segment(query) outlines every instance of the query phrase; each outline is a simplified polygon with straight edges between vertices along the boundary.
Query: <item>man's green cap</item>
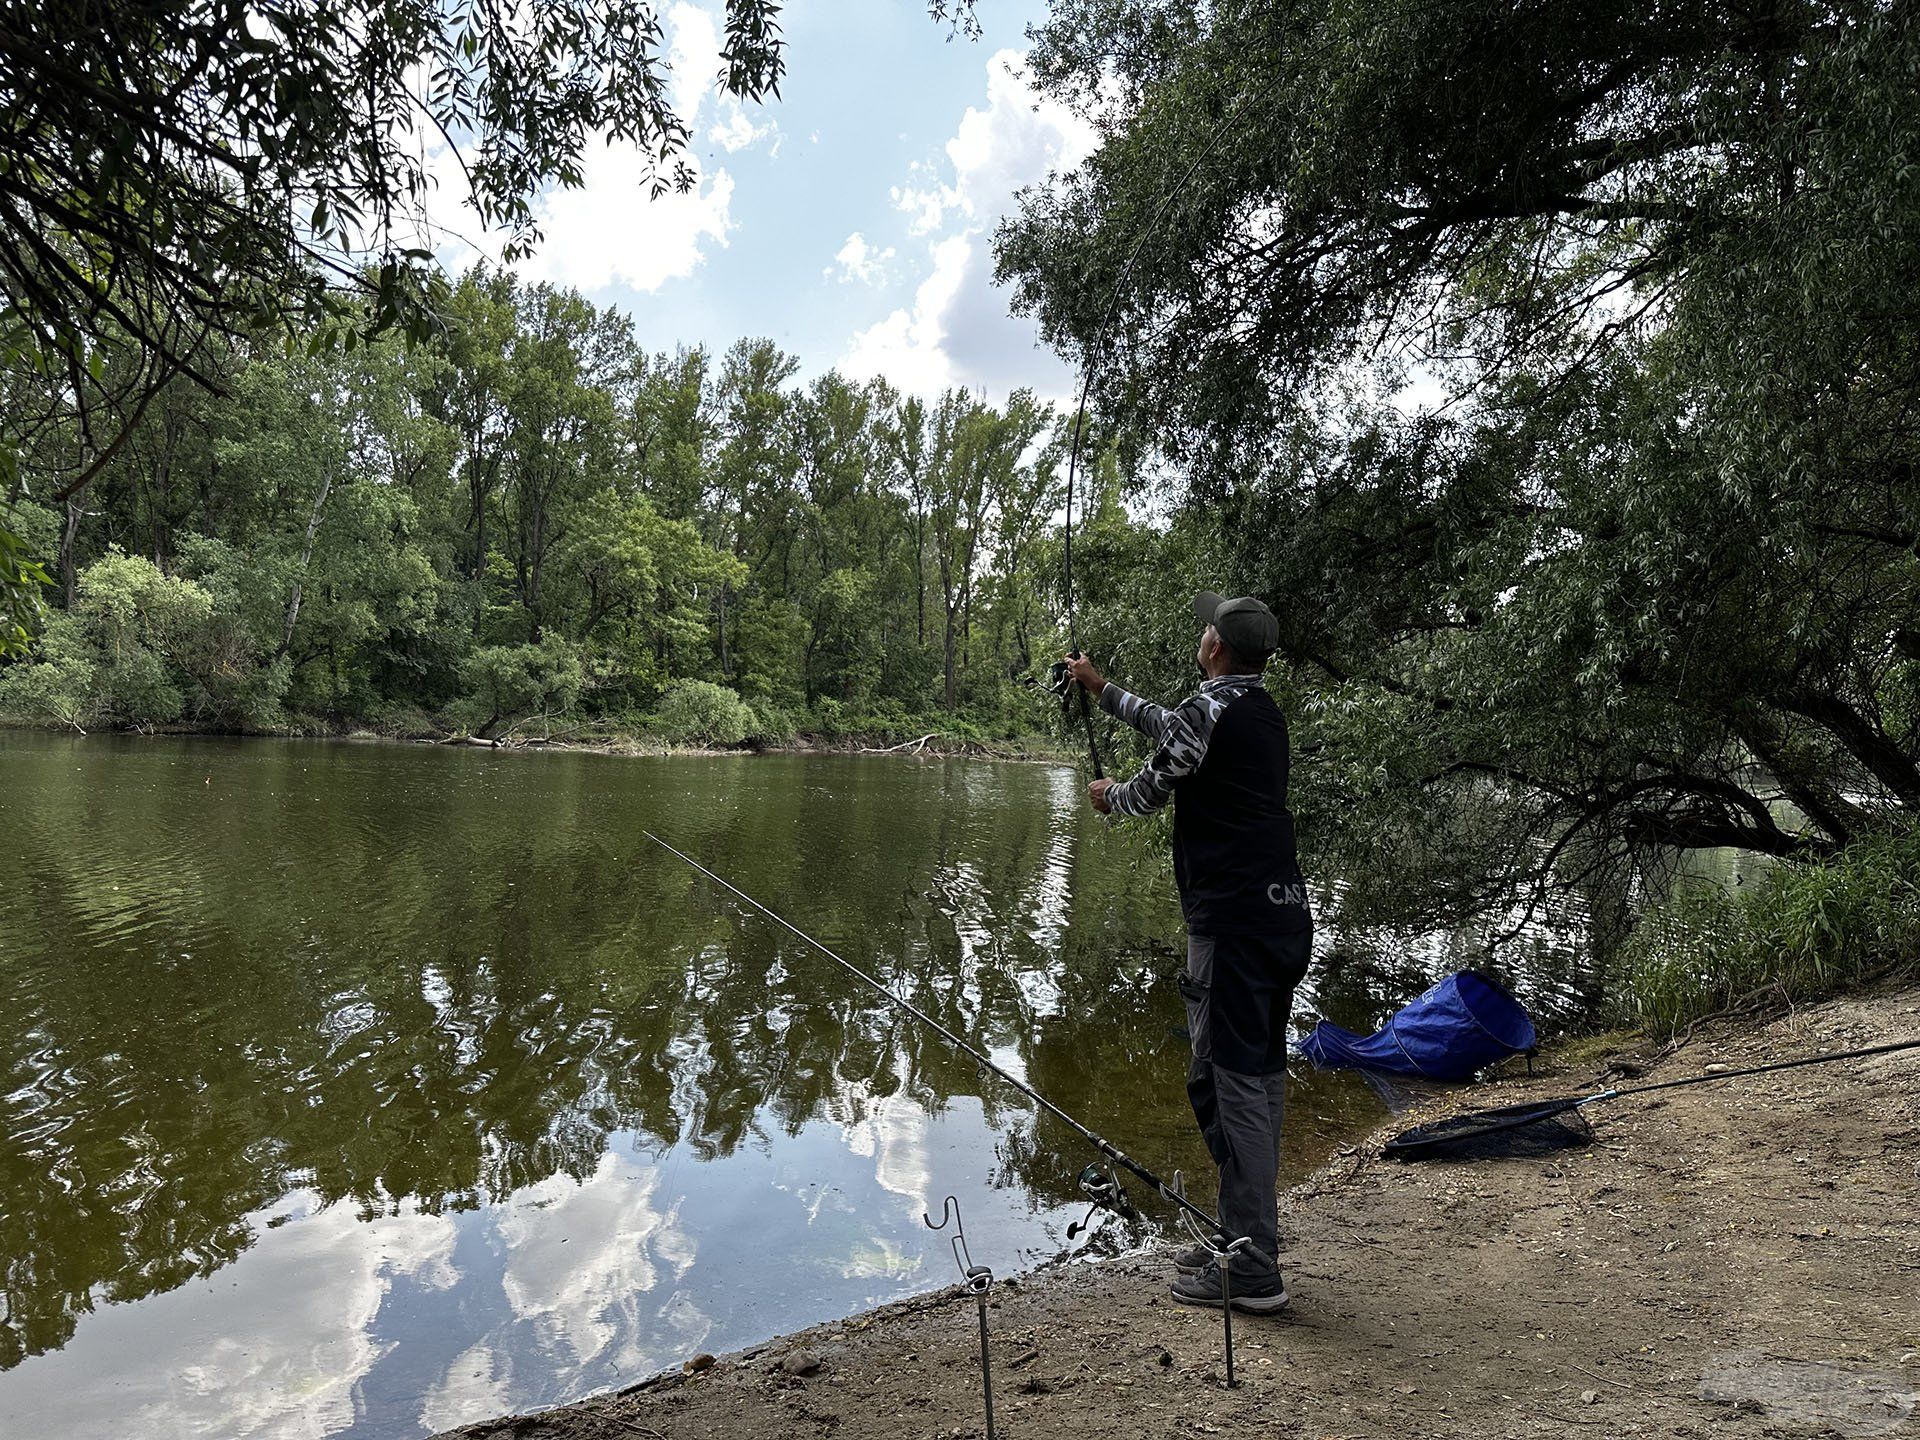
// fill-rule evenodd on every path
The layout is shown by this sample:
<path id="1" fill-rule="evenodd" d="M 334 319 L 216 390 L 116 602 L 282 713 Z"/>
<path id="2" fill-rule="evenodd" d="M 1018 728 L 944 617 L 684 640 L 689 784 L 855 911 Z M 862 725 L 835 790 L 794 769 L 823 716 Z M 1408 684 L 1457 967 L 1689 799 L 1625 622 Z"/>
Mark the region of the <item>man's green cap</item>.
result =
<path id="1" fill-rule="evenodd" d="M 1250 662 L 1264 661 L 1278 646 L 1279 632 L 1277 619 L 1262 601 L 1249 596 L 1224 599 L 1215 592 L 1201 592 L 1195 598 L 1194 613 L 1202 623 L 1212 625 L 1220 638 L 1240 659 Z"/>

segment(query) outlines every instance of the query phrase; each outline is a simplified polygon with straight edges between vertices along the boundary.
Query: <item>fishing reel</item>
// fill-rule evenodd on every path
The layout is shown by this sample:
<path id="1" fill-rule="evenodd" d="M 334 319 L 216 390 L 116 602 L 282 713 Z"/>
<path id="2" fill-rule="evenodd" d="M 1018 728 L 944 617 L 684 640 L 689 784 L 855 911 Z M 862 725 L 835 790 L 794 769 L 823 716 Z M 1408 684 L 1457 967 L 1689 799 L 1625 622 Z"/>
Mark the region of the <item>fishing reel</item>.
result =
<path id="1" fill-rule="evenodd" d="M 1048 671 L 1045 688 L 1057 698 L 1064 707 L 1069 703 L 1075 683 L 1068 662 L 1064 659 L 1053 662 Z M 1075 658 L 1079 658 L 1076 651 Z"/>
<path id="2" fill-rule="evenodd" d="M 1095 1215 L 1104 1209 L 1127 1221 L 1137 1218 L 1137 1213 L 1129 1197 L 1110 1166 L 1103 1167 L 1098 1161 L 1084 1167 L 1078 1178 L 1078 1187 L 1092 1205 L 1084 1220 L 1069 1224 L 1066 1232 L 1069 1242 L 1081 1233 L 1090 1231 Z"/>

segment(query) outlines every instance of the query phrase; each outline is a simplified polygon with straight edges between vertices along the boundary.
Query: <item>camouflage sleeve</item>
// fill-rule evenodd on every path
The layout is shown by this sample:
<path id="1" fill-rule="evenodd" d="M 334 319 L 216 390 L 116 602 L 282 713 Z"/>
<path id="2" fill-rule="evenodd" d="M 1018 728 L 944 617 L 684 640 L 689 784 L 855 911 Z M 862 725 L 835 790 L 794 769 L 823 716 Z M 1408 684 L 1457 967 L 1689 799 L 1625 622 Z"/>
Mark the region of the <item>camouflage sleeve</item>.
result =
<path id="1" fill-rule="evenodd" d="M 1102 710 L 1158 742 L 1163 740 L 1168 712 L 1160 706 L 1107 681 L 1097 702 Z"/>
<path id="2" fill-rule="evenodd" d="M 1135 776 L 1108 789 L 1106 798 L 1112 813 L 1119 816 L 1144 817 L 1164 807 L 1172 798 L 1174 782 L 1196 770 L 1203 759 L 1212 726 L 1213 710 L 1198 694 L 1170 712 L 1153 706 L 1159 718 L 1159 746 Z"/>

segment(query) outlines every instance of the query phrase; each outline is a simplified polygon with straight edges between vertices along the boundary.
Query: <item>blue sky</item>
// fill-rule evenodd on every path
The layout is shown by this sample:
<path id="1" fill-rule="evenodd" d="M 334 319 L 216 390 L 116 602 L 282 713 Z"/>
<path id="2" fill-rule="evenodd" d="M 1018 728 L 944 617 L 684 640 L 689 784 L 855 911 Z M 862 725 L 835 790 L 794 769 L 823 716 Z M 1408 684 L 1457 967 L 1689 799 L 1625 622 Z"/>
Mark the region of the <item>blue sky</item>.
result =
<path id="1" fill-rule="evenodd" d="M 1072 388 L 1067 367 L 1036 344 L 1032 325 L 1008 316 L 1006 293 L 991 286 L 990 234 L 1018 188 L 1078 162 L 1093 144 L 1092 130 L 1056 105 L 1042 104 L 1017 76 L 1027 24 L 1044 16 L 1044 0 L 980 0 L 981 39 L 951 38 L 917 0 L 800 0 L 784 14 L 788 69 L 780 100 L 746 108 L 714 92 L 720 5 L 681 0 L 664 6 L 679 111 L 692 117 L 700 185 L 693 194 L 650 201 L 638 184 L 635 157 L 597 145 L 586 159 L 585 187 L 544 197 L 546 241 L 520 273 L 562 283 L 630 312 L 648 349 L 701 342 L 718 351 L 740 336 L 768 336 L 799 357 L 808 376 L 836 366 L 854 375 L 884 374 L 904 389 L 930 394 L 947 385 L 966 385 L 997 401 L 1022 384 L 1057 400 Z M 473 253 L 454 245 L 442 252 L 456 266 Z"/>

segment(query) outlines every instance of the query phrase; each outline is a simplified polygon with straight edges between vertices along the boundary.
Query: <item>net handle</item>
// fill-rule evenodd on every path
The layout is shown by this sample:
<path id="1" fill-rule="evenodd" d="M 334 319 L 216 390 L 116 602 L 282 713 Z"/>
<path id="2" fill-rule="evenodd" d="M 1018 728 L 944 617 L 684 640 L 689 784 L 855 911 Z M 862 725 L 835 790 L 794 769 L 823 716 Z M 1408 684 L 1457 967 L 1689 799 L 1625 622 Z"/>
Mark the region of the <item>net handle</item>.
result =
<path id="1" fill-rule="evenodd" d="M 1787 1061 L 1691 1076 L 1652 1084 L 1604 1090 L 1564 1103 L 1565 1109 L 1575 1109 L 1607 1100 L 1797 1068 L 1879 1055 L 1920 1048 L 1920 1038 L 1837 1052 L 1829 1052 Z M 1565 1110 L 1546 1110 L 1539 1118 L 1548 1118 Z M 1466 1115 L 1492 1112 L 1461 1112 Z M 1517 1123 L 1533 1123 L 1526 1119 Z"/>
<path id="2" fill-rule="evenodd" d="M 1582 1103 L 1652 1092 L 1852 1059 L 1862 1058 L 1920 1048 L 1920 1038 L 1843 1051 L 1824 1053 L 1792 1060 L 1692 1076 L 1659 1083 L 1608 1090 L 1588 1097 Z"/>

